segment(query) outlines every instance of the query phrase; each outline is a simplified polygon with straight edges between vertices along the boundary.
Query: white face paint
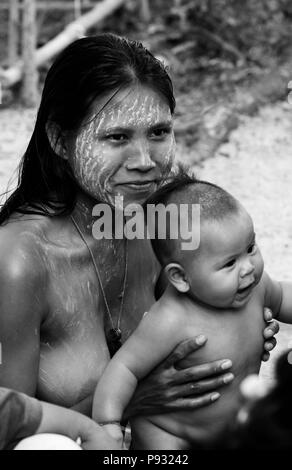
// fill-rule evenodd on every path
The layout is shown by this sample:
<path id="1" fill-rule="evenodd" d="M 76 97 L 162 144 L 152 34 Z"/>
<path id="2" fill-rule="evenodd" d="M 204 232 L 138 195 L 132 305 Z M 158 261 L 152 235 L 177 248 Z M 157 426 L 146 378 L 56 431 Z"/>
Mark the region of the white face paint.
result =
<path id="1" fill-rule="evenodd" d="M 124 205 L 131 203 L 143 203 L 148 196 L 156 189 L 160 181 L 168 175 L 173 162 L 175 146 L 172 117 L 169 107 L 165 99 L 151 89 L 143 86 L 136 86 L 117 93 L 109 103 L 103 108 L 103 106 L 112 95 L 96 101 L 92 110 L 91 116 L 79 130 L 77 136 L 71 137 L 67 144 L 69 152 L 69 161 L 76 179 L 80 187 L 95 200 L 114 204 L 116 196 L 124 196 Z"/>

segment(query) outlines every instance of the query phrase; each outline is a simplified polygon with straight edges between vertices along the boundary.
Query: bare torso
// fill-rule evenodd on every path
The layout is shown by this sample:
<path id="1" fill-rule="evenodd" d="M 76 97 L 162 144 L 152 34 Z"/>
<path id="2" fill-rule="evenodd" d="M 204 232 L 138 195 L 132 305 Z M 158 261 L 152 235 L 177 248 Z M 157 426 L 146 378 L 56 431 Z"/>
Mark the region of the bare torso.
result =
<path id="1" fill-rule="evenodd" d="M 24 351 L 14 352 L 13 345 L 7 344 L 5 336 L 1 336 L 3 359 L 7 358 L 0 370 L 1 385 L 20 389 L 43 400 L 69 407 L 73 407 L 93 393 L 97 382 L 109 359 L 109 354 L 104 334 L 111 326 L 105 307 L 98 280 L 88 250 L 76 230 L 69 217 L 57 217 L 29 216 L 14 217 L 12 221 L 0 229 L 0 245 L 6 257 L 2 272 L 3 277 L 7 271 L 6 279 L 9 287 L 13 284 L 17 271 L 16 279 L 18 284 L 23 284 L 24 297 L 17 299 L 19 311 L 8 312 L 6 316 L 13 315 L 16 326 L 24 305 L 31 309 L 38 314 L 29 316 L 30 329 L 35 331 L 35 340 L 31 342 L 32 332 L 28 333 Z M 124 341 L 137 325 L 143 314 L 154 302 L 153 291 L 159 268 L 148 240 L 134 240 L 128 242 L 128 268 L 121 327 Z M 88 241 L 94 254 L 100 273 L 114 324 L 116 324 L 119 312 L 125 269 L 125 243 L 121 240 L 114 243 L 109 240 L 97 241 L 89 237 Z M 24 359 L 23 353 L 27 358 L 28 371 L 23 360 L 23 376 L 28 375 L 23 381 L 14 379 L 15 373 L 14 366 Z M 90 406 L 80 410 L 90 414 Z M 5 303 L 6 311 L 10 304 Z M 1 295 L 5 296 L 5 290 Z"/>
<path id="2" fill-rule="evenodd" d="M 165 304 L 165 308 L 169 311 L 177 308 L 177 314 L 179 318 L 178 337 L 174 340 L 180 340 L 200 334 L 204 334 L 208 339 L 207 344 L 181 362 L 181 367 L 189 367 L 227 357 L 231 359 L 233 364 L 231 372 L 235 375 L 235 379 L 221 390 L 221 398 L 209 406 L 185 412 L 178 411 L 174 413 L 151 416 L 146 418 L 136 418 L 133 422 L 134 448 L 155 449 L 186 449 L 197 444 L 203 444 L 217 437 L 227 425 L 231 424 L 239 405 L 239 383 L 249 374 L 259 372 L 263 345 L 263 338 L 262 333 L 264 326 L 263 310 L 264 300 L 264 288 L 261 282 L 255 289 L 253 296 L 245 307 L 239 310 L 221 310 L 216 313 L 208 308 L 194 304 L 194 310 L 185 309 L 183 305 Z"/>

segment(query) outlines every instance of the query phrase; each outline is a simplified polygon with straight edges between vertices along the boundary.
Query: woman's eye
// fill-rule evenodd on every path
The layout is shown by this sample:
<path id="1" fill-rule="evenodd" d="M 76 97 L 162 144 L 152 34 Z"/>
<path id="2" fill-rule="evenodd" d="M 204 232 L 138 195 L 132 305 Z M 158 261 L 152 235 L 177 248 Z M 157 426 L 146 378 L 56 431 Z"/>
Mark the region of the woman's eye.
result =
<path id="1" fill-rule="evenodd" d="M 255 243 L 251 244 L 248 248 L 247 252 L 249 253 L 247 254 L 254 254 L 256 250 L 256 244 Z"/>
<path id="2" fill-rule="evenodd" d="M 124 134 L 111 134 L 107 136 L 107 139 L 114 142 L 122 142 L 126 140 L 127 138 L 128 137 Z"/>
<path id="3" fill-rule="evenodd" d="M 160 129 L 156 129 L 151 132 L 151 137 L 153 137 L 155 139 L 161 139 L 165 137 L 166 135 L 170 134 L 171 130 L 171 128 L 158 128 Z"/>
<path id="4" fill-rule="evenodd" d="M 237 260 L 233 259 L 229 261 L 222 267 L 224 268 L 228 268 L 234 266 L 236 261 Z"/>

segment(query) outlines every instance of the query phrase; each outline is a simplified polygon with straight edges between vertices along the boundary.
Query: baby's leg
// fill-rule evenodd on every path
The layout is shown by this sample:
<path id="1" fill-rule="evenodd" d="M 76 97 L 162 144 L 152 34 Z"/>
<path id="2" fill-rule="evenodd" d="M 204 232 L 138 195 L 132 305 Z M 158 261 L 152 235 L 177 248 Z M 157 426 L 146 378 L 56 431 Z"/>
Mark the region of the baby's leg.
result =
<path id="1" fill-rule="evenodd" d="M 190 444 L 186 441 L 181 438 L 174 435 L 170 433 L 153 423 L 145 419 L 140 418 L 131 423 L 131 432 L 132 436 L 131 449 L 136 450 L 183 450 L 190 449 Z"/>

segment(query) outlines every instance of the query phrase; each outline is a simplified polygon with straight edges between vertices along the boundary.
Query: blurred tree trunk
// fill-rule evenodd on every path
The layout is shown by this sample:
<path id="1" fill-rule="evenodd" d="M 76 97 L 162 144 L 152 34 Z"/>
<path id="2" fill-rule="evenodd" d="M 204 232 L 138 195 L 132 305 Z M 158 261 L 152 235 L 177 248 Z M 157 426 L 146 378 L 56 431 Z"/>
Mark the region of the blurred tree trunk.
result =
<path id="1" fill-rule="evenodd" d="M 151 13 L 150 9 L 149 0 L 140 0 L 140 15 L 143 22 L 149 23 L 151 19 Z"/>
<path id="2" fill-rule="evenodd" d="M 129 0 L 102 0 L 90 11 L 84 14 L 78 19 L 67 25 L 67 27 L 58 35 L 36 51 L 36 64 L 38 67 L 47 61 L 52 59 L 55 55 L 59 53 L 73 41 L 84 36 L 87 29 L 94 26 L 112 13 L 124 4 Z M 23 63 L 21 62 L 6 70 L 0 69 L 0 79 L 6 89 L 18 83 L 22 79 L 23 69 Z M 24 4 L 31 3 L 27 0 L 24 0 Z"/>
<path id="3" fill-rule="evenodd" d="M 8 37 L 8 62 L 11 67 L 17 60 L 18 56 L 19 32 L 19 9 L 18 0 L 10 0 L 9 7 L 9 14 Z"/>
<path id="4" fill-rule="evenodd" d="M 76 21 L 81 15 L 82 6 L 81 4 L 81 0 L 74 0 L 74 17 Z"/>
<path id="5" fill-rule="evenodd" d="M 26 107 L 33 107 L 37 105 L 38 101 L 38 74 L 36 64 L 36 20 L 36 0 L 23 0 L 23 7 L 22 34 L 22 50 L 23 72 L 23 80 L 21 90 L 21 100 Z"/>

